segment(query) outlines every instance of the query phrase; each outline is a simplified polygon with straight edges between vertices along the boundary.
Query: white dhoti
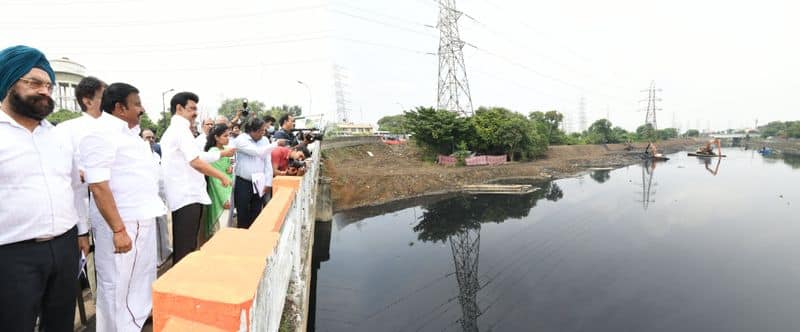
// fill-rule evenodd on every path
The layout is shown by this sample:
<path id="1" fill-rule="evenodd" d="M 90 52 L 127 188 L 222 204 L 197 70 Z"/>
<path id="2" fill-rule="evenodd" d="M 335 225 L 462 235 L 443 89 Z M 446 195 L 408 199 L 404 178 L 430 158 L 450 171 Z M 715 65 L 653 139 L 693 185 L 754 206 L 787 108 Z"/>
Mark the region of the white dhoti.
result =
<path id="1" fill-rule="evenodd" d="M 95 220 L 101 220 L 92 224 L 95 238 L 95 261 L 97 278 L 96 330 L 100 332 L 112 332 L 141 331 L 143 325 L 152 310 L 152 300 L 151 287 L 156 278 L 157 272 L 157 247 L 156 242 L 157 230 L 155 218 L 135 221 L 124 221 L 126 230 L 132 242 L 132 248 L 129 252 L 122 254 L 114 254 L 113 232 L 104 220 L 99 214 Z"/>

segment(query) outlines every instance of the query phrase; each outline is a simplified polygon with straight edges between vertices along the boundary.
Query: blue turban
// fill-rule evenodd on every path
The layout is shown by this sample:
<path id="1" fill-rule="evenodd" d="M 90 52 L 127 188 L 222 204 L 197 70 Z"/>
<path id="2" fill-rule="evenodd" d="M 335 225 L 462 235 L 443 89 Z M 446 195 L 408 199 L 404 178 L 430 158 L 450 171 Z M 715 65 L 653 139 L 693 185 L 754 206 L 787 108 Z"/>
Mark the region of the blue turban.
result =
<path id="1" fill-rule="evenodd" d="M 4 99 L 8 91 L 20 78 L 26 74 L 33 68 L 39 68 L 47 72 L 52 83 L 55 84 L 55 74 L 44 54 L 38 50 L 27 46 L 19 45 L 0 50 L 0 101 Z"/>

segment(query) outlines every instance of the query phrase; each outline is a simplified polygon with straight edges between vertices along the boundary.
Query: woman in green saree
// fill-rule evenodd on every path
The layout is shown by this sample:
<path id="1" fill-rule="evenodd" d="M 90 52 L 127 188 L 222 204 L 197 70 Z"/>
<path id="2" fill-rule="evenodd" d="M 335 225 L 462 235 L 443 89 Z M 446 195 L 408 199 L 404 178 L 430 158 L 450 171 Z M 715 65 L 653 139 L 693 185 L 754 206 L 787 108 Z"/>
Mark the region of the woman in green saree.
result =
<path id="1" fill-rule="evenodd" d="M 228 221 L 232 188 L 231 186 L 223 187 L 219 179 L 207 177 L 207 187 L 211 202 L 204 224 L 206 239 L 210 238 L 213 233 L 221 227 L 228 227 Z M 222 151 L 229 142 L 229 137 L 230 131 L 227 125 L 223 124 L 216 124 L 209 132 L 207 136 L 207 140 L 204 151 Z M 227 175 L 232 181 L 233 175 L 233 169 L 230 157 L 222 157 L 211 165 L 211 166 Z"/>

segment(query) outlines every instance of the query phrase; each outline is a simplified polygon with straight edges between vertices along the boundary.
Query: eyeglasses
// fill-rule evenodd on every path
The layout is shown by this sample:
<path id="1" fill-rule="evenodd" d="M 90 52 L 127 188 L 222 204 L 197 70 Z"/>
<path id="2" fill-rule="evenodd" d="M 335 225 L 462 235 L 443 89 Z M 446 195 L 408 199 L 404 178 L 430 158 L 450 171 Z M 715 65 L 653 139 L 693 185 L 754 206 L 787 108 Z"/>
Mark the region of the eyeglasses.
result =
<path id="1" fill-rule="evenodd" d="M 53 90 L 53 83 L 49 82 L 47 82 L 36 79 L 20 78 L 19 81 L 25 82 L 28 86 L 30 88 L 34 90 L 38 90 L 44 87 L 46 88 L 48 92 L 52 92 Z"/>
<path id="2" fill-rule="evenodd" d="M 144 136 L 143 138 L 147 140 L 150 140 L 156 138 L 153 136 Z"/>

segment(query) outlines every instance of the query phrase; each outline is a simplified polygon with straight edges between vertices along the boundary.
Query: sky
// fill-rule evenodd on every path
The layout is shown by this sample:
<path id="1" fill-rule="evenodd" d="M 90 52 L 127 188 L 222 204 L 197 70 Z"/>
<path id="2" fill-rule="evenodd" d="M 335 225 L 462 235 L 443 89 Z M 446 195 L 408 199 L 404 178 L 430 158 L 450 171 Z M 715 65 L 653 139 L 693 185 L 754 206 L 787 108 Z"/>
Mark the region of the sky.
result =
<path id="1" fill-rule="evenodd" d="M 394 115 L 417 106 L 435 106 L 437 93 L 438 1 L 428 0 L 306 0 L 284 1 L 267 0 L 208 2 L 172 0 L 0 0 L 4 18 L 0 23 L 0 47 L 23 44 L 41 49 L 50 58 L 67 57 L 87 67 L 88 73 L 109 82 L 127 82 L 137 87 L 150 117 L 158 119 L 164 91 L 167 103 L 173 92 L 190 91 L 199 94 L 201 112 L 211 117 L 225 98 L 244 97 L 271 105 L 299 105 L 305 114 L 322 115 L 327 121 L 337 121 L 336 77 L 347 103 L 349 121 L 374 124 L 383 116 Z M 544 2 L 508 0 L 456 0 L 456 7 L 464 13 L 459 20 L 460 36 L 466 43 L 464 57 L 474 106 L 500 106 L 522 113 L 556 110 L 566 114 L 568 129 L 577 130 L 580 99 L 584 99 L 587 124 L 604 117 L 630 131 L 644 122 L 645 91 L 653 81 L 658 90 L 658 127 L 712 129 L 743 128 L 778 120 L 799 120 L 800 100 L 792 97 L 800 88 L 800 46 L 793 37 L 800 28 L 800 20 L 794 20 L 800 4 L 790 1 L 698 1 L 568 0 Z"/>

